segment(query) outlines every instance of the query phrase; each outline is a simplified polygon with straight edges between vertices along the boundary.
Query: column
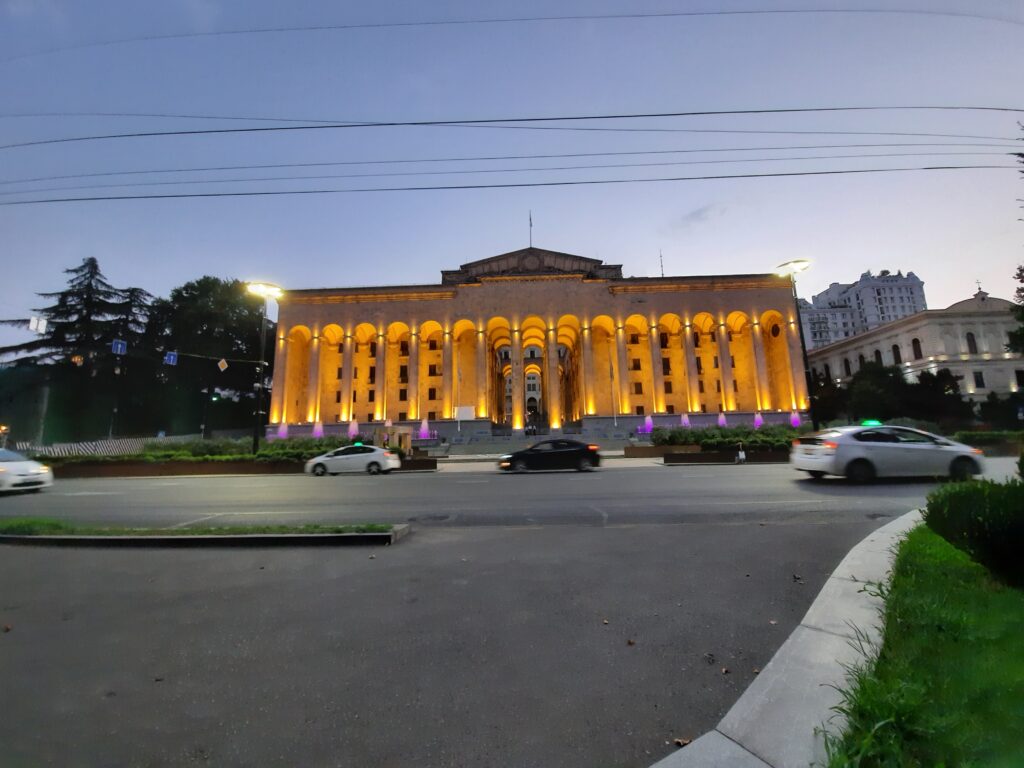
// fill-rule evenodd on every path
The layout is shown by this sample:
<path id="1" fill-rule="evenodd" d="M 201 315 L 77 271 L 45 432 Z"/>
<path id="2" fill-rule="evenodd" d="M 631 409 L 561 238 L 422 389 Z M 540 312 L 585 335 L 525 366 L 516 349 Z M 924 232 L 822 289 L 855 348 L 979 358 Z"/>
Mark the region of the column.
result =
<path id="1" fill-rule="evenodd" d="M 343 372 L 342 376 L 341 415 L 341 421 L 352 421 L 353 365 L 356 349 L 356 342 L 354 336 L 345 334 L 343 344 L 342 355 L 343 359 L 342 364 Z"/>
<path id="2" fill-rule="evenodd" d="M 735 410 L 735 397 L 733 389 L 733 372 L 731 362 L 731 352 L 728 337 L 728 330 L 725 324 L 720 324 L 716 332 L 717 340 L 720 376 L 722 391 L 721 400 L 724 412 Z"/>
<path id="3" fill-rule="evenodd" d="M 525 408 L 522 351 L 520 332 L 517 328 L 512 331 L 511 371 L 512 387 L 512 427 L 514 431 L 521 432 L 525 427 L 524 412 Z"/>
<path id="4" fill-rule="evenodd" d="M 652 408 L 654 413 L 665 413 L 664 376 L 660 343 L 660 338 L 657 325 L 650 326 L 649 339 L 653 389 L 652 398 Z"/>
<path id="5" fill-rule="evenodd" d="M 411 420 L 420 419 L 419 406 L 420 401 L 419 392 L 419 354 L 420 340 L 418 331 L 410 331 L 409 346 L 408 375 L 408 385 L 407 394 L 408 398 L 407 417 Z"/>
<path id="6" fill-rule="evenodd" d="M 683 328 L 680 335 L 684 361 L 686 369 L 686 381 L 689 405 L 687 409 L 691 412 L 700 412 L 700 396 L 698 382 L 698 373 L 696 364 L 695 349 L 693 342 L 693 333 L 692 326 L 687 323 Z"/>
<path id="7" fill-rule="evenodd" d="M 596 414 L 596 402 L 597 392 L 594 365 L 594 358 L 592 344 L 592 329 L 588 326 L 583 329 L 583 368 L 582 377 L 584 384 L 584 403 L 583 414 L 592 415 Z"/>
<path id="8" fill-rule="evenodd" d="M 558 370 L 557 329 L 550 326 L 547 330 L 545 378 L 547 394 L 547 411 L 549 419 L 549 425 L 551 429 L 560 429 L 562 425 L 560 383 Z"/>
<path id="9" fill-rule="evenodd" d="M 321 396 L 320 365 L 321 348 L 319 335 L 314 335 L 311 341 L 308 379 L 307 384 L 307 409 L 306 422 L 315 423 L 320 422 Z"/>
<path id="10" fill-rule="evenodd" d="M 758 406 L 762 410 L 768 410 L 772 408 L 770 392 L 770 382 L 768 376 L 763 338 L 760 323 L 753 323 L 750 329 L 756 368 L 755 384 Z"/>
<path id="11" fill-rule="evenodd" d="M 486 418 L 489 414 L 489 379 L 487 373 L 487 364 L 485 330 L 477 330 L 476 366 L 477 407 L 476 412 L 476 418 Z"/>
<path id="12" fill-rule="evenodd" d="M 443 390 L 442 411 L 441 418 L 452 419 L 454 415 L 452 406 L 453 400 L 452 394 L 453 372 L 452 340 L 450 331 L 446 330 L 443 333 L 442 358 L 442 365 L 443 375 L 442 382 Z"/>
<path id="13" fill-rule="evenodd" d="M 274 368 L 271 386 L 271 401 L 269 419 L 270 423 L 286 423 L 284 403 L 287 367 L 287 344 L 282 327 L 278 332 L 280 335 L 275 342 Z"/>
<path id="14" fill-rule="evenodd" d="M 382 422 L 386 417 L 386 395 L 387 391 L 386 360 L 387 338 L 384 333 L 378 332 L 376 339 L 377 344 L 375 365 L 376 369 L 375 386 L 374 419 Z"/>
<path id="15" fill-rule="evenodd" d="M 799 328 L 795 322 L 789 322 L 786 327 L 786 336 L 789 367 L 792 380 L 793 403 L 792 408 L 807 409 L 809 405 L 807 386 L 807 378 L 804 367 L 804 358 L 799 333 Z"/>
<path id="16" fill-rule="evenodd" d="M 619 414 L 627 414 L 632 412 L 630 405 L 629 378 L 627 357 L 624 336 L 625 332 L 624 327 L 620 326 L 616 330 L 615 338 L 616 352 L 616 358 L 618 362 L 618 380 L 617 384 L 619 393 Z"/>

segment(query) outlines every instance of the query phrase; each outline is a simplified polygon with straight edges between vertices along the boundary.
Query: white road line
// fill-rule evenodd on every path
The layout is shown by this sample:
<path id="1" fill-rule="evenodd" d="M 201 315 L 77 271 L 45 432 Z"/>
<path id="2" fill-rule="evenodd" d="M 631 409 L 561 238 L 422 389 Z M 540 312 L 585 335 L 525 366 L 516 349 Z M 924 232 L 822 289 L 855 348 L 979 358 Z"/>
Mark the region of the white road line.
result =
<path id="1" fill-rule="evenodd" d="M 171 526 L 174 529 L 187 527 L 196 523 L 201 522 L 222 516 L 223 513 L 218 513 L 187 521 Z"/>
<path id="2" fill-rule="evenodd" d="M 81 491 L 79 492 L 65 492 L 58 495 L 67 496 L 103 496 L 124 495 L 123 492 L 112 492 L 90 491 Z"/>

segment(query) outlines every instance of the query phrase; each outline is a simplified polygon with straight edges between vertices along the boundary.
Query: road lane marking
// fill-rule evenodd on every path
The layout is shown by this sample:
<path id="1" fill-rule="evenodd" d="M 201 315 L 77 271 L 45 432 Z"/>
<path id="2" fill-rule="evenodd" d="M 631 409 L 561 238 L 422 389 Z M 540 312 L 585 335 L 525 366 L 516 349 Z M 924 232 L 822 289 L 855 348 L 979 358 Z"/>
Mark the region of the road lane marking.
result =
<path id="1" fill-rule="evenodd" d="M 172 529 L 183 528 L 201 522 L 222 516 L 223 512 L 215 514 L 209 515 L 195 519 L 190 520 L 171 526 Z"/>
<path id="2" fill-rule="evenodd" d="M 58 495 L 66 496 L 103 496 L 124 495 L 123 492 L 101 491 L 81 491 L 77 492 L 65 492 Z"/>

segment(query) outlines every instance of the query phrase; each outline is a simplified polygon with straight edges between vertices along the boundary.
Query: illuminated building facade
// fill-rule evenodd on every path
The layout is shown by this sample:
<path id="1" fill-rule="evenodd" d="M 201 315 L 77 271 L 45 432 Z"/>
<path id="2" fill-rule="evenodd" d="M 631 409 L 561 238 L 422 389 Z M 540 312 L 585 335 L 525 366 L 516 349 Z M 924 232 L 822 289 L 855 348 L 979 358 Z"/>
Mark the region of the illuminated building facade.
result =
<path id="1" fill-rule="evenodd" d="M 362 425 L 383 422 L 419 424 L 427 418 L 432 428 L 448 423 L 518 432 L 530 425 L 584 432 L 608 417 L 627 425 L 643 423 L 646 416 L 656 416 L 659 424 L 691 413 L 697 422 L 715 423 L 721 413 L 738 423 L 751 422 L 756 412 L 789 414 L 807 408 L 802 355 L 790 280 L 769 274 L 687 277 L 623 278 L 621 265 L 532 247 L 462 265 L 458 270 L 443 271 L 440 284 L 357 288 L 289 290 L 280 298 L 270 427 L 334 431 L 354 421 Z"/>

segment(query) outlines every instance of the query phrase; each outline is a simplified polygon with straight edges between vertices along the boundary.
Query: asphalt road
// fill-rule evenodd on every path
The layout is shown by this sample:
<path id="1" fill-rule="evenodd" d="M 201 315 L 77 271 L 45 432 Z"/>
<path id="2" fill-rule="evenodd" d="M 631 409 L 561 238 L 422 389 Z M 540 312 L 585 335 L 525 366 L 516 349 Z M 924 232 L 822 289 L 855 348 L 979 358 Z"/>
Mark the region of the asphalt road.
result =
<path id="1" fill-rule="evenodd" d="M 674 749 L 672 738 L 697 736 L 715 724 L 788 636 L 845 552 L 876 526 L 920 503 L 930 483 L 893 483 L 862 488 L 794 480 L 786 467 L 669 468 L 615 464 L 593 475 L 496 476 L 472 471 L 370 478 L 223 478 L 64 482 L 48 493 L 0 498 L 0 515 L 45 514 L 98 522 L 186 523 L 213 513 L 230 522 L 247 519 L 416 519 L 413 534 L 395 547 L 368 549 L 133 550 L 0 547 L 0 663 L 3 709 L 0 731 L 5 766 L 475 766 L 645 767 Z"/>

